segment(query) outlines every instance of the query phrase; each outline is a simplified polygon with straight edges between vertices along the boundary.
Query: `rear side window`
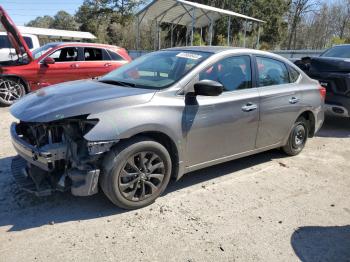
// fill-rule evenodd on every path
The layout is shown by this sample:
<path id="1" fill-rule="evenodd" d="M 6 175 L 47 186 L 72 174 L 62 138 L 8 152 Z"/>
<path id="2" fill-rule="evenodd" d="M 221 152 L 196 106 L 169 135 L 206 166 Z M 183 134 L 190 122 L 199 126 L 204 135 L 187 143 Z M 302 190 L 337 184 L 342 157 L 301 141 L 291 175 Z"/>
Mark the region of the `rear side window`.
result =
<path id="1" fill-rule="evenodd" d="M 287 69 L 286 65 L 284 63 L 274 59 L 263 57 L 257 57 L 256 60 L 257 60 L 258 72 L 258 83 L 260 87 L 278 85 L 290 83 L 288 70 Z"/>
<path id="2" fill-rule="evenodd" d="M 295 83 L 299 78 L 300 74 L 297 70 L 290 66 L 288 67 L 289 69 L 291 83 Z"/>
<path id="3" fill-rule="evenodd" d="M 25 41 L 29 49 L 32 49 L 33 47 L 33 43 L 31 38 L 29 37 L 24 36 L 23 38 Z"/>
<path id="4" fill-rule="evenodd" d="M 252 80 L 251 61 L 249 56 L 234 56 L 232 57 L 224 58 L 218 62 L 204 70 L 204 71 L 200 73 L 199 78 L 201 80 L 211 80 L 216 81 L 220 83 L 224 86 L 224 91 L 231 91 L 250 88 L 252 87 Z"/>
<path id="5" fill-rule="evenodd" d="M 122 61 L 125 59 L 123 58 L 118 54 L 110 50 L 108 50 L 109 55 L 110 55 L 112 60 L 118 61 Z"/>
<path id="6" fill-rule="evenodd" d="M 101 61 L 103 60 L 103 56 L 102 49 L 96 48 L 84 48 L 84 57 L 85 61 Z"/>

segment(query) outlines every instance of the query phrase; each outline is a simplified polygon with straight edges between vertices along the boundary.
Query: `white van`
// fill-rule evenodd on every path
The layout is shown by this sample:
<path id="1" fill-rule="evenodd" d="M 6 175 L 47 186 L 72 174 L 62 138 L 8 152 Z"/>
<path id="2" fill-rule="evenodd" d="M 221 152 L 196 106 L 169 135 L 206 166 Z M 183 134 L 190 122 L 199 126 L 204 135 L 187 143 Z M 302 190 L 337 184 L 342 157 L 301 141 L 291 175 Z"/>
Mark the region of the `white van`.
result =
<path id="1" fill-rule="evenodd" d="M 0 62 L 2 61 L 6 61 L 15 60 L 17 59 L 17 55 L 15 50 L 11 45 L 6 32 L 0 32 Z M 36 35 L 26 34 L 22 34 L 23 38 L 25 41 L 29 49 L 32 51 L 37 48 L 40 47 L 39 39 Z"/>

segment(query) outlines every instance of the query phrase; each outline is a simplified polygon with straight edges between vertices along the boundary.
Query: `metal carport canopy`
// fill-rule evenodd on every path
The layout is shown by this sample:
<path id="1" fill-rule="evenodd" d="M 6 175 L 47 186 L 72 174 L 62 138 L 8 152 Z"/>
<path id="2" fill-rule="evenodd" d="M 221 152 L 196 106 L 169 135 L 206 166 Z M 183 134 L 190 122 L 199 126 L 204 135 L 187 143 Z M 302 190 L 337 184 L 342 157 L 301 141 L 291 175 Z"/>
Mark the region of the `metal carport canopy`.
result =
<path id="1" fill-rule="evenodd" d="M 183 0 L 154 0 L 147 6 L 139 12 L 136 15 L 142 19 L 151 20 L 156 20 L 159 22 L 170 23 L 174 23 L 186 26 L 191 25 L 194 13 L 194 21 L 195 19 L 194 27 L 198 28 L 205 27 L 210 25 L 210 20 L 215 21 L 219 19 L 223 16 L 229 16 L 238 17 L 243 19 L 252 21 L 260 23 L 264 23 L 265 21 L 244 15 L 231 11 L 196 3 Z"/>
<path id="2" fill-rule="evenodd" d="M 213 26 L 214 22 L 224 16 L 228 16 L 228 46 L 230 42 L 231 17 L 237 17 L 249 21 L 255 22 L 259 24 L 261 23 L 265 23 L 265 21 L 231 11 L 205 5 L 184 0 L 154 0 L 144 8 L 137 13 L 137 39 L 136 44 L 138 50 L 140 38 L 140 25 L 142 21 L 147 20 L 156 21 L 158 37 L 158 48 L 160 48 L 160 30 L 159 23 L 168 23 L 172 24 L 171 31 L 175 25 L 191 26 L 191 44 L 193 44 L 193 34 L 194 28 L 201 28 L 209 26 L 210 32 L 210 45 L 212 44 L 213 30 Z M 258 31 L 260 35 L 260 27 Z M 245 36 L 244 38 L 244 46 L 245 44 Z M 246 34 L 246 29 L 244 35 Z M 258 40 L 259 42 L 259 35 Z"/>

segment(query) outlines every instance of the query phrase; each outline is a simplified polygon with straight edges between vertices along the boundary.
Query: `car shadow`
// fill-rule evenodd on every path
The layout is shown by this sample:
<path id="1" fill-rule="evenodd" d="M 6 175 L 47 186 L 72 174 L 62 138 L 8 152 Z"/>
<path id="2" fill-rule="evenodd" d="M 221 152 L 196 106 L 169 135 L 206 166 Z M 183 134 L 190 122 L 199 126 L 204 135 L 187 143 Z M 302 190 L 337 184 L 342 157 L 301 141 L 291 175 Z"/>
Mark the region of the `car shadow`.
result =
<path id="1" fill-rule="evenodd" d="M 344 118 L 332 116 L 327 116 L 323 125 L 319 132 L 315 135 L 318 137 L 324 137 L 329 138 L 327 137 L 342 138 L 350 138 L 350 119 L 348 118 Z"/>
<path id="2" fill-rule="evenodd" d="M 299 228 L 292 234 L 291 243 L 295 253 L 302 262 L 326 261 L 349 262 L 350 260 L 350 224 L 345 226 L 333 226 L 329 227 L 309 226 Z"/>
<path id="3" fill-rule="evenodd" d="M 90 197 L 73 197 L 70 192 L 62 193 L 58 192 L 48 197 L 38 198 L 19 189 L 10 172 L 10 164 L 13 157 L 9 157 L 0 159 L 0 227 L 9 227 L 8 231 L 19 231 L 38 227 L 52 223 L 56 224 L 71 221 L 88 220 L 101 217 L 106 217 L 123 213 L 128 211 L 120 209 L 112 204 L 102 192 Z M 286 156 L 278 150 L 273 150 L 267 152 L 229 162 L 187 174 L 178 181 L 171 181 L 164 195 L 188 187 L 226 175 L 236 171 L 245 169 L 279 158 Z"/>

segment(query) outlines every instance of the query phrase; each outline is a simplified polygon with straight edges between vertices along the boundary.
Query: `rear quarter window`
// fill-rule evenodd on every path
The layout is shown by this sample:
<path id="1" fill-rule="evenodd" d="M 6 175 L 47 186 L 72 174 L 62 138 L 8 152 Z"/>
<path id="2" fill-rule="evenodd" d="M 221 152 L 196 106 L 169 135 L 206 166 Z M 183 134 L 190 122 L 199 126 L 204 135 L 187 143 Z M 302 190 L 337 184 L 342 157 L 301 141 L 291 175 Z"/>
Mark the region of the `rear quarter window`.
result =
<path id="1" fill-rule="evenodd" d="M 282 62 L 278 60 L 272 58 L 264 57 L 256 57 L 258 69 L 258 82 L 260 87 L 268 86 L 272 86 L 286 84 L 290 83 L 289 74 L 288 70 L 285 64 Z"/>
<path id="2" fill-rule="evenodd" d="M 110 55 L 112 60 L 117 61 L 124 61 L 125 59 L 115 52 L 110 50 L 107 50 L 109 54 Z"/>
<path id="3" fill-rule="evenodd" d="M 300 77 L 300 73 L 297 70 L 290 66 L 288 66 L 290 77 L 291 83 L 295 83 L 299 78 Z"/>

